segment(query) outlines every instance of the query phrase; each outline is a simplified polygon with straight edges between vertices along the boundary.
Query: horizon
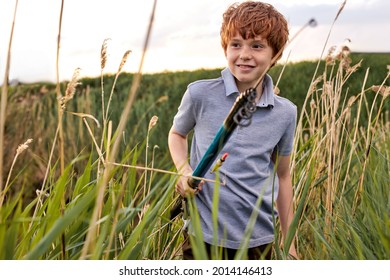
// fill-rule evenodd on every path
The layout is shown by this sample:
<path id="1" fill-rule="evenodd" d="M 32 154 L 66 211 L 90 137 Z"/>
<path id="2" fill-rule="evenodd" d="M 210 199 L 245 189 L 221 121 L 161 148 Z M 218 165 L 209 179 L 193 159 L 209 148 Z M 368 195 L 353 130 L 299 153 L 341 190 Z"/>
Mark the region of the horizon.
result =
<path id="1" fill-rule="evenodd" d="M 206 71 L 210 71 L 219 69 L 223 69 L 228 66 L 220 66 L 222 67 L 206 68 L 207 67 L 193 69 L 175 70 L 165 70 L 158 72 L 143 72 L 142 75 L 157 75 L 162 74 L 187 72 Z M 10 87 L 11 86 L 24 85 L 31 85 L 46 84 L 55 85 L 56 83 L 55 81 L 43 80 L 42 81 L 26 82 L 16 79 L 10 79 L 8 83 Z M 300 63 L 314 63 L 318 62 L 318 59 L 305 59 L 307 60 L 293 61 L 289 61 L 286 63 L 281 63 L 281 61 L 277 62 L 276 66 L 282 66 L 285 64 L 289 65 L 290 64 L 294 65 Z M 390 56 L 390 52 L 353 52 L 351 51 L 350 55 L 361 55 L 359 54 L 368 55 L 384 55 L 389 54 Z M 101 75 L 100 74 L 95 76 L 84 76 L 80 77 L 80 80 L 85 79 L 100 79 Z M 106 72 L 103 74 L 106 78 L 108 76 L 112 76 L 116 75 L 116 72 Z M 120 71 L 121 75 L 124 74 L 128 74 L 133 75 L 137 73 L 136 71 L 131 72 L 127 71 Z M 60 83 L 66 83 L 70 81 L 70 79 L 60 81 Z M 2 85 L 3 81 L 0 81 L 0 86 Z M 324 61 L 325 57 L 320 60 Z"/>

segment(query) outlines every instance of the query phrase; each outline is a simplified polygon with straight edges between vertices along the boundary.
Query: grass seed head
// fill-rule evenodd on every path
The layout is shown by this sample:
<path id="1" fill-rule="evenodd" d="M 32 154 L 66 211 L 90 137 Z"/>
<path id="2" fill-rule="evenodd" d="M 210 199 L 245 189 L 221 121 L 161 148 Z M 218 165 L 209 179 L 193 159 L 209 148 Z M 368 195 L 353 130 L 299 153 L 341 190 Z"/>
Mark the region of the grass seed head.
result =
<path id="1" fill-rule="evenodd" d="M 349 45 L 352 41 L 348 38 L 347 37 L 342 44 L 335 46 L 331 46 L 328 51 L 328 55 L 327 55 L 325 60 L 327 65 L 334 65 L 336 61 L 340 61 L 341 66 L 345 69 L 348 70 L 350 66 L 351 61 L 350 56 L 351 51 Z"/>
<path id="2" fill-rule="evenodd" d="M 28 144 L 30 144 L 33 140 L 34 139 L 29 139 L 24 143 L 19 145 L 16 151 L 16 154 L 19 155 L 25 150 L 28 148 Z"/>
<path id="3" fill-rule="evenodd" d="M 76 68 L 73 74 L 71 81 L 68 83 L 64 98 L 63 96 L 62 98 L 61 96 L 61 108 L 65 111 L 66 103 L 74 97 L 75 92 L 77 85 L 81 84 L 80 83 L 79 80 L 80 70 L 81 70 L 80 68 Z"/>
<path id="4" fill-rule="evenodd" d="M 118 72 L 118 73 L 122 71 L 122 69 L 126 62 L 128 57 L 131 52 L 131 50 L 127 50 L 124 54 L 123 56 L 117 72 Z"/>
<path id="5" fill-rule="evenodd" d="M 350 97 L 347 104 L 348 107 L 352 107 L 352 106 L 355 102 L 357 99 L 357 97 L 353 95 L 353 96 Z"/>
<path id="6" fill-rule="evenodd" d="M 161 103 L 167 101 L 168 101 L 169 97 L 166 95 L 162 96 L 155 102 L 157 103 Z"/>
<path id="7" fill-rule="evenodd" d="M 375 92 L 376 93 L 380 92 L 379 93 L 384 97 L 382 98 L 387 98 L 390 94 L 390 87 L 382 85 L 382 86 L 375 85 L 371 87 L 371 90 Z"/>
<path id="8" fill-rule="evenodd" d="M 149 123 L 148 131 L 149 131 L 157 124 L 158 118 L 158 117 L 154 115 L 151 119 Z"/>
<path id="9" fill-rule="evenodd" d="M 110 38 L 106 38 L 103 42 L 101 49 L 101 69 L 102 71 L 105 67 L 107 60 L 107 43 L 109 39 L 110 41 Z"/>

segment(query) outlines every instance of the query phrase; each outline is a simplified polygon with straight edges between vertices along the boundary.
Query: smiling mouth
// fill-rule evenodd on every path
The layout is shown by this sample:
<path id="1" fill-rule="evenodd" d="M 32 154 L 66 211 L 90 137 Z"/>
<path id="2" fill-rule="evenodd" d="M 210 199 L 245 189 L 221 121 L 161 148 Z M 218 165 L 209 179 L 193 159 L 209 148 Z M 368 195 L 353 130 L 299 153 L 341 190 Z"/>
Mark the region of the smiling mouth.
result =
<path id="1" fill-rule="evenodd" d="M 255 68 L 255 66 L 241 64 L 237 64 L 237 67 L 244 70 L 251 69 Z"/>

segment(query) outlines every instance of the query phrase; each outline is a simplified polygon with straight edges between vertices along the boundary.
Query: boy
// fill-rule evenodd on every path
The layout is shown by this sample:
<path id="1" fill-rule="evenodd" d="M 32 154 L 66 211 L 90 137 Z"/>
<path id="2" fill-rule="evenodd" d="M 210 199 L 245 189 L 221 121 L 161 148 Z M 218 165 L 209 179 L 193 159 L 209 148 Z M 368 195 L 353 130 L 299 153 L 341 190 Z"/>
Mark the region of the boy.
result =
<path id="1" fill-rule="evenodd" d="M 257 87 L 256 110 L 253 114 L 251 124 L 246 127 L 238 126 L 219 154 L 228 152 L 229 156 L 220 169 L 220 173 L 226 184 L 220 187 L 218 217 L 218 244 L 213 244 L 214 238 L 212 219 L 213 183 L 202 182 L 198 190 L 192 189 L 187 182 L 188 178 L 183 176 L 178 180 L 176 191 L 183 197 L 195 195 L 196 202 L 200 217 L 204 242 L 209 253 L 211 246 L 223 247 L 224 257 L 232 259 L 240 245 L 246 227 L 253 211 L 258 211 L 257 219 L 249 242 L 248 259 L 271 258 L 271 247 L 274 241 L 273 212 L 275 198 L 283 236 L 286 237 L 287 231 L 293 217 L 293 193 L 289 167 L 295 129 L 297 107 L 286 99 L 275 95 L 273 91 L 273 83 L 271 77 L 265 74 L 280 57 L 288 38 L 288 27 L 285 18 L 269 4 L 250 1 L 230 6 L 224 14 L 221 30 L 221 43 L 229 66 L 221 72 L 221 78 L 197 81 L 189 85 L 184 95 L 168 137 L 168 143 L 172 159 L 179 172 L 185 175 L 191 175 L 196 166 L 209 146 L 240 92 L 255 86 L 260 77 L 264 77 Z M 193 130 L 190 162 L 188 162 L 188 152 L 187 135 Z M 188 242 L 183 248 L 183 259 L 193 258 Z M 294 258 L 298 257 L 293 244 L 288 251 Z M 259 210 L 255 206 L 259 195 L 263 196 Z M 214 179 L 213 174 L 206 174 L 205 178 Z"/>

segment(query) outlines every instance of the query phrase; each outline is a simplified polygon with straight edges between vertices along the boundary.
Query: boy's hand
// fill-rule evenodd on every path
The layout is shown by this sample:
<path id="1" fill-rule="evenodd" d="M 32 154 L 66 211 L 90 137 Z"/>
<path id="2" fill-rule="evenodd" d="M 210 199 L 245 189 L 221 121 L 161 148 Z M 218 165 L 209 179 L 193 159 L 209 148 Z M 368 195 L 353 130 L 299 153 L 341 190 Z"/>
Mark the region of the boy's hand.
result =
<path id="1" fill-rule="evenodd" d="M 204 183 L 204 181 L 201 181 L 199 184 L 197 189 L 194 189 L 189 186 L 188 181 L 192 173 L 192 170 L 188 169 L 187 171 L 182 174 L 186 176 L 181 176 L 178 181 L 175 190 L 183 197 L 191 197 L 195 195 L 200 191 L 202 190 L 202 187 Z"/>

